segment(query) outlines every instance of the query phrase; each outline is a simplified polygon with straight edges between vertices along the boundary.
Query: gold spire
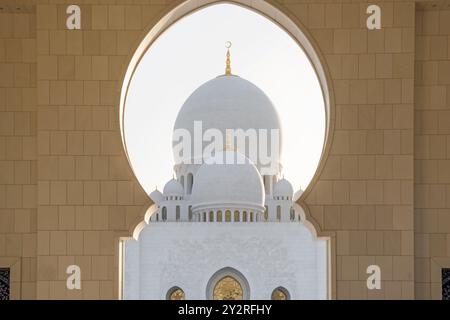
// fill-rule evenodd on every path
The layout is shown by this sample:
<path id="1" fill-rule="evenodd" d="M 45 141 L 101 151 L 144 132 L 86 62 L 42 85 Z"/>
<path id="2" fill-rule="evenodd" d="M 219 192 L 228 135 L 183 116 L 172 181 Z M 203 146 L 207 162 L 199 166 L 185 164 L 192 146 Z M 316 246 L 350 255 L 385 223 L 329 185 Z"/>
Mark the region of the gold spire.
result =
<path id="1" fill-rule="evenodd" d="M 233 44 L 229 41 L 227 41 L 225 47 L 226 45 L 227 51 L 227 53 L 225 75 L 228 76 L 232 75 L 231 70 L 231 64 L 230 53 L 230 49 L 232 45 Z"/>

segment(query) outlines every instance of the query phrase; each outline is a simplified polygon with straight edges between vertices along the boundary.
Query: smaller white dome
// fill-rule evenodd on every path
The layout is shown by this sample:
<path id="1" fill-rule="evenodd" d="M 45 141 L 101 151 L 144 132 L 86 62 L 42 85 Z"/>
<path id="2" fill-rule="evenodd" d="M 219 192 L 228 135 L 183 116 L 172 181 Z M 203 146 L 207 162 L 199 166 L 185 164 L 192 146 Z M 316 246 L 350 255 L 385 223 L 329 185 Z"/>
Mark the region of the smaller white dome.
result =
<path id="1" fill-rule="evenodd" d="M 184 194 L 184 190 L 182 186 L 177 180 L 173 179 L 169 180 L 164 187 L 163 192 L 165 196 L 181 196 Z"/>
<path id="2" fill-rule="evenodd" d="M 275 197 L 282 196 L 287 196 L 291 198 L 292 198 L 293 194 L 293 188 L 291 183 L 287 180 L 283 178 L 276 183 L 274 187 L 274 195 Z"/>
<path id="3" fill-rule="evenodd" d="M 249 209 L 259 211 L 263 211 L 264 207 L 264 189 L 262 179 L 255 165 L 247 158 L 242 154 L 231 151 L 226 151 L 218 153 L 206 163 L 201 166 L 194 177 L 194 183 L 192 193 L 192 198 L 193 210 L 234 208 L 239 209 Z M 230 163 L 231 158 L 234 162 Z"/>
<path id="4" fill-rule="evenodd" d="M 159 190 L 155 189 L 154 191 L 150 193 L 150 198 L 156 203 L 158 203 L 164 200 L 164 196 L 163 195 Z"/>

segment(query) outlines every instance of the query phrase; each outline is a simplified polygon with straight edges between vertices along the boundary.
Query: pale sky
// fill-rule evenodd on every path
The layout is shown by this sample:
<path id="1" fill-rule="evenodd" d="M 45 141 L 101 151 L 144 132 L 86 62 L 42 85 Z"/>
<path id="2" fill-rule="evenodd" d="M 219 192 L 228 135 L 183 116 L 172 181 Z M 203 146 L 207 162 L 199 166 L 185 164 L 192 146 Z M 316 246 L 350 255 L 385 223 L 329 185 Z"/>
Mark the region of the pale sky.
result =
<path id="1" fill-rule="evenodd" d="M 323 146 L 325 130 L 325 110 L 320 85 L 312 66 L 304 52 L 286 32 L 266 18 L 254 12 L 235 5 L 221 4 L 208 7 L 183 18 L 163 33 L 150 48 L 141 61 L 131 81 L 126 104 L 124 127 L 126 144 L 132 167 L 139 181 L 148 194 L 157 186 L 160 191 L 173 174 L 172 131 L 178 112 L 189 95 L 202 84 L 213 78 L 224 73 L 226 52 L 225 44 L 228 40 L 233 43 L 231 53 L 233 73 L 252 82 L 264 91 L 274 103 L 281 120 L 283 132 L 283 149 L 282 160 L 285 178 L 292 182 L 295 191 L 306 188 L 313 177 L 319 161 Z"/>

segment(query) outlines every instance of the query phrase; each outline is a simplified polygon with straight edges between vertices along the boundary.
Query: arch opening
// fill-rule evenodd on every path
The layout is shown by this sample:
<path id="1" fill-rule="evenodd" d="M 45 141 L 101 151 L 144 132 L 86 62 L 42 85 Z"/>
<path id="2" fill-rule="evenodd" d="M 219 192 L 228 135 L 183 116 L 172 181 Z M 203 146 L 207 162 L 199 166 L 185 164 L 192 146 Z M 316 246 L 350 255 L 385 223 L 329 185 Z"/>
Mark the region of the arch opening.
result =
<path id="1" fill-rule="evenodd" d="M 147 139 L 134 139 L 132 135 L 139 134 L 140 126 L 128 124 L 132 118 L 139 118 L 144 121 L 149 118 L 155 118 L 154 123 L 168 123 L 154 117 L 158 112 L 155 106 L 162 105 L 160 101 L 156 101 L 158 92 L 165 92 L 157 85 L 158 81 L 164 85 L 176 77 L 180 85 L 172 87 L 180 92 L 178 100 L 180 103 L 172 103 L 176 108 L 190 92 L 204 80 L 215 76 L 222 71 L 224 61 L 221 52 L 220 57 L 217 52 L 223 50 L 223 43 L 213 42 L 214 48 L 209 51 L 202 48 L 198 50 L 207 51 L 203 56 L 194 50 L 185 52 L 186 60 L 190 61 L 191 68 L 184 69 L 178 65 L 170 67 L 166 64 L 166 72 L 161 69 L 155 69 L 155 64 L 161 64 L 160 57 L 156 56 L 153 64 L 147 62 L 153 52 L 161 56 L 162 44 L 168 36 L 166 31 L 176 28 L 195 15 L 206 15 L 203 11 L 220 6 L 238 7 L 264 19 L 271 23 L 276 28 L 298 48 L 299 52 L 310 70 L 296 73 L 307 73 L 311 75 L 309 81 L 300 82 L 296 79 L 290 79 L 286 82 L 298 83 L 295 90 L 305 90 L 305 92 L 317 92 L 317 98 L 321 100 L 321 105 L 318 109 L 322 109 L 323 127 L 320 132 L 311 132 L 314 128 L 310 119 L 299 125 L 298 121 L 291 120 L 289 126 L 305 129 L 310 137 L 321 137 L 318 143 L 308 142 L 303 146 L 298 146 L 298 140 L 290 147 L 289 143 L 285 142 L 286 147 L 282 149 L 290 154 L 291 150 L 303 149 L 303 153 L 312 153 L 304 151 L 314 146 L 316 156 L 312 162 L 304 165 L 303 158 L 299 156 L 295 159 L 290 155 L 285 155 L 284 170 L 296 167 L 295 163 L 302 163 L 297 167 L 303 167 L 308 174 L 294 172 L 296 177 L 291 177 L 294 181 L 295 191 L 299 190 L 303 191 L 307 190 L 319 169 L 326 147 L 331 123 L 330 92 L 327 80 L 327 75 L 317 51 L 304 30 L 298 27 L 299 21 L 294 22 L 275 7 L 267 3 L 258 1 L 249 5 L 246 1 L 221 1 L 213 0 L 205 1 L 200 5 L 194 1 L 189 0 L 183 2 L 162 19 L 152 28 L 138 47 L 132 58 L 124 79 L 120 97 L 120 127 L 125 153 L 132 169 L 141 185 L 149 193 L 154 186 L 162 183 L 166 179 L 163 175 L 170 175 L 172 170 L 158 170 L 163 166 L 167 166 L 164 160 L 158 160 L 152 166 L 154 155 L 163 153 L 161 149 L 149 151 L 146 160 L 135 155 L 143 149 L 143 141 L 148 141 L 155 146 L 156 144 Z M 245 55 L 236 43 L 232 56 L 236 71 L 239 75 L 253 81 L 264 89 L 283 86 L 283 78 L 276 75 L 277 71 L 286 73 L 289 68 L 283 69 L 279 66 L 279 61 L 286 60 L 286 56 L 271 62 L 271 52 L 264 41 L 254 46 L 260 52 L 267 51 L 265 58 L 253 59 L 261 62 L 251 67 L 246 67 L 247 60 L 238 56 L 252 56 L 252 52 L 248 52 L 249 45 L 245 44 Z M 145 65 L 150 65 L 145 74 L 157 74 L 155 80 L 149 81 L 156 90 L 142 90 L 134 89 Z M 133 100 L 146 101 L 152 108 L 145 107 L 151 113 L 151 117 L 144 117 L 137 111 L 133 111 Z M 195 68 L 202 63 L 211 65 L 211 61 L 203 61 L 207 55 L 218 57 L 214 59 L 215 66 L 205 73 Z M 193 175 L 184 177 L 185 191 L 188 195 L 192 188 Z M 270 176 L 264 176 L 264 184 L 267 185 L 266 192 L 270 191 L 274 183 L 273 181 L 269 183 Z M 265 73 L 272 74 L 272 82 L 261 78 L 261 70 L 266 70 Z M 183 46 L 202 47 L 190 36 L 191 41 L 195 43 L 183 42 Z M 203 80 L 189 78 L 186 74 L 199 74 L 199 78 L 204 74 Z M 286 111 L 286 119 L 303 119 L 308 117 L 293 115 L 288 116 Z M 186 82 L 190 82 L 190 88 L 179 91 L 176 87 L 183 86 Z M 171 68 L 182 74 L 168 74 L 164 76 Z M 137 91 L 147 92 L 147 95 L 135 96 Z M 284 95 L 268 92 L 271 98 Z M 295 200 L 299 199 L 303 192 L 296 192 Z M 160 128 L 154 132 L 162 133 L 157 137 L 164 137 Z M 171 92 L 170 96 L 177 96 L 176 92 Z M 174 51 L 179 52 L 181 48 L 175 47 Z M 273 84 L 281 79 L 281 84 Z M 286 134 L 287 139 L 291 136 L 297 135 Z M 309 110 L 316 109 L 308 105 Z M 161 113 L 167 114 L 167 108 Z M 292 97 L 283 99 L 292 100 Z M 260 80 L 254 81 L 259 76 Z M 305 136 L 304 132 L 299 136 Z"/>
<path id="2" fill-rule="evenodd" d="M 290 300 L 290 296 L 289 292 L 286 288 L 282 287 L 277 287 L 277 288 L 273 290 L 271 297 L 272 300 Z"/>
<path id="3" fill-rule="evenodd" d="M 243 300 L 243 290 L 241 284 L 234 278 L 230 276 L 225 276 L 217 282 L 214 288 L 213 293 L 213 300 Z"/>
<path id="4" fill-rule="evenodd" d="M 166 295 L 166 300 L 185 300 L 185 295 L 184 291 L 180 288 L 176 286 L 168 290 L 167 294 Z"/>
<path id="5" fill-rule="evenodd" d="M 237 270 L 231 267 L 225 267 L 215 272 L 211 277 L 207 284 L 206 297 L 209 300 L 246 300 L 250 299 L 250 287 L 247 280 L 243 274 Z"/>
<path id="6" fill-rule="evenodd" d="M 239 4 L 243 6 L 259 13 L 275 22 L 280 26 L 301 44 L 307 56 L 311 61 L 320 82 L 325 106 L 325 117 L 326 121 L 324 137 L 324 141 L 322 144 L 321 157 L 323 157 L 326 141 L 328 136 L 330 112 L 330 99 L 326 79 L 326 74 L 312 45 L 300 29 L 286 16 L 280 13 L 276 8 L 266 4 L 260 6 L 260 4 L 253 4 L 249 6 L 242 1 L 233 1 L 234 4 Z M 121 132 L 126 154 L 131 166 L 135 172 L 128 150 L 125 135 L 125 109 L 130 82 L 142 58 L 145 53 L 159 36 L 169 27 L 184 16 L 196 11 L 193 1 L 185 1 L 170 14 L 171 17 L 164 17 L 149 33 L 139 47 L 135 54 L 141 50 L 141 56 L 136 60 L 134 55 L 132 60 L 135 64 L 131 73 L 127 73 L 125 79 L 124 84 L 128 81 L 125 92 L 122 89 L 121 102 Z M 218 210 L 216 220 L 225 222 L 240 221 L 240 214 L 232 211 L 228 211 L 224 209 L 224 211 Z M 189 172 L 182 176 L 181 182 L 186 195 L 191 195 L 194 180 L 194 175 Z M 260 221 L 260 214 L 249 211 L 247 217 L 247 212 L 243 211 L 242 221 Z M 271 192 L 276 181 L 263 179 L 267 186 L 266 193 Z M 205 5 L 202 9 L 212 4 L 223 3 L 226 1 L 206 1 Z M 176 220 L 180 220 L 179 207 L 176 207 Z M 207 213 L 203 211 L 202 215 L 203 221 L 207 221 Z M 192 210 L 189 206 L 188 220 L 191 221 Z M 160 215 L 157 212 L 155 216 L 158 220 L 163 220 Z M 298 200 L 302 193 L 295 194 L 295 199 Z M 193 6 L 188 11 L 186 6 L 188 3 Z M 317 175 L 319 160 L 314 171 Z M 266 214 L 263 214 L 264 220 L 267 220 Z M 279 213 L 277 209 L 276 215 L 278 220 Z M 301 211 L 304 211 L 298 206 L 295 207 Z M 310 52 L 315 53 L 310 57 Z M 144 41 L 148 44 L 143 46 Z M 315 230 L 312 234 L 316 235 Z M 150 33 L 153 36 L 149 37 Z M 129 77 L 127 81 L 127 74 Z M 200 222 L 200 215 L 198 219 Z"/>

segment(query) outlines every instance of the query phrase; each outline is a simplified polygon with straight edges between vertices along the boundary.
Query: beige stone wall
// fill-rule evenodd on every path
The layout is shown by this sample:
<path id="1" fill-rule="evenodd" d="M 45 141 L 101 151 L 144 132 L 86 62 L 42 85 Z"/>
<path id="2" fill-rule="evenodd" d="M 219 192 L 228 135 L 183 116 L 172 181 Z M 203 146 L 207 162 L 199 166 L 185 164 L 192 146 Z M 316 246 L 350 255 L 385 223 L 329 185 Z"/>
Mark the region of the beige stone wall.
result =
<path id="1" fill-rule="evenodd" d="M 426 11 L 418 10 L 416 18 L 416 56 L 415 93 L 415 207 L 415 266 L 416 298 L 423 299 L 441 299 L 441 268 L 450 266 L 450 108 L 450 10 L 437 10 L 432 8 Z"/>
<path id="2" fill-rule="evenodd" d="M 322 49 L 331 72 L 335 96 L 336 119 L 331 150 L 322 173 L 306 200 L 312 215 L 324 231 L 333 231 L 336 235 L 336 286 L 338 299 L 414 299 L 413 186 L 413 147 L 414 17 L 415 7 L 414 2 L 384 2 L 380 4 L 382 12 L 382 29 L 370 31 L 366 28 L 366 13 L 367 3 L 360 3 L 293 5 L 294 10 L 308 13 L 303 19 Z M 382 290 L 368 290 L 366 284 L 368 265 L 380 265 L 382 274 Z"/>
<path id="3" fill-rule="evenodd" d="M 38 169 L 37 277 L 37 295 L 39 299 L 58 298 L 108 299 L 117 298 L 117 269 L 118 235 L 126 235 L 139 214 L 143 215 L 147 198 L 133 177 L 122 147 L 119 129 L 119 118 L 116 101 L 122 73 L 127 64 L 127 57 L 131 52 L 143 27 L 142 20 L 148 21 L 160 10 L 160 6 L 122 5 L 81 5 L 82 19 L 82 30 L 66 30 L 66 4 L 38 4 L 37 9 L 37 101 L 39 112 L 37 119 Z M 66 290 L 66 267 L 72 264 L 79 265 L 82 271 L 82 290 Z"/>
<path id="4" fill-rule="evenodd" d="M 36 295 L 36 225 L 37 221 L 36 198 L 37 189 L 36 126 L 37 111 L 36 106 L 36 21 L 33 7 L 24 6 L 19 10 L 11 10 L 5 7 L 0 13 L 0 267 L 11 267 L 12 275 L 11 297 L 15 299 L 34 299 Z"/>
<path id="5" fill-rule="evenodd" d="M 149 201 L 131 172 L 120 138 L 118 106 L 119 89 L 131 55 L 150 28 L 181 0 L 126 0 L 81 1 L 82 30 L 66 30 L 66 6 L 74 2 L 42 1 L 25 2 L 29 11 L 22 13 L 0 12 L 0 266 L 13 266 L 13 298 L 64 299 L 74 298 L 110 299 L 118 297 L 118 245 L 120 236 L 130 236 L 133 228 L 143 217 Z M 447 159 L 447 137 L 449 124 L 447 92 L 450 82 L 449 12 L 438 8 L 423 13 L 414 1 L 377 1 L 382 9 L 382 30 L 368 31 L 365 24 L 367 1 L 333 1 L 279 0 L 270 2 L 297 21 L 317 48 L 329 75 L 332 93 L 330 144 L 323 165 L 302 201 L 310 220 L 318 226 L 318 233 L 332 236 L 332 288 L 334 298 L 386 299 L 440 298 L 438 291 L 438 267 L 448 265 L 450 253 L 450 214 L 446 197 L 450 182 L 450 164 Z M 76 264 L 82 268 L 82 290 L 66 290 L 66 266 Z M 367 265 L 378 264 L 382 270 L 382 290 L 366 290 Z"/>

